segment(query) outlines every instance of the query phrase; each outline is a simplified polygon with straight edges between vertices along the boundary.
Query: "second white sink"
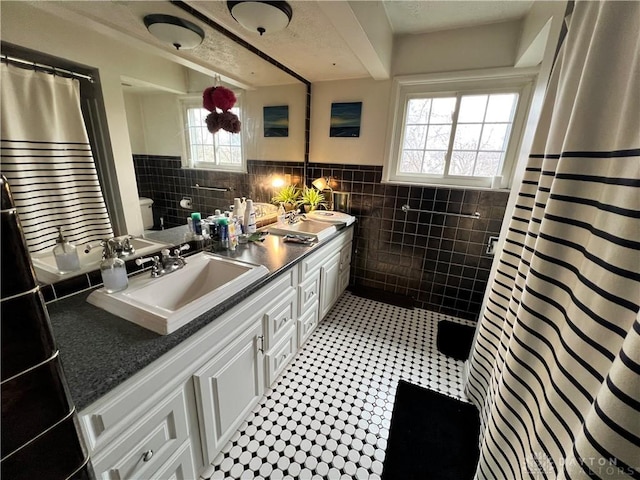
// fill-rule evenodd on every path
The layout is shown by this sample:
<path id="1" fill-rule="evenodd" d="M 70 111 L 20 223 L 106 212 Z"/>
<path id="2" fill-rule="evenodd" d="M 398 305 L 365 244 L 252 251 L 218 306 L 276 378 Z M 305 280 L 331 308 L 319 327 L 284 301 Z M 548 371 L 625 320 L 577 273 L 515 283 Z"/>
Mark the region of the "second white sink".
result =
<path id="1" fill-rule="evenodd" d="M 86 253 L 84 244 L 77 246 L 80 263 L 80 269 L 75 271 L 62 273 L 58 270 L 56 262 L 51 249 L 45 253 L 32 254 L 31 258 L 37 278 L 40 282 L 47 283 L 53 283 L 98 269 L 102 259 L 102 248 L 98 246 Z M 151 240 L 133 237 L 130 241 L 135 250 L 135 256 L 146 255 L 150 253 L 159 251 L 163 248 L 167 247 L 167 244 Z M 134 257 L 123 257 L 124 260 Z"/>
<path id="2" fill-rule="evenodd" d="M 188 263 L 182 269 L 158 278 L 151 278 L 148 271 L 129 279 L 128 289 L 109 295 L 103 288 L 92 292 L 87 299 L 88 302 L 120 317 L 161 334 L 168 334 L 183 326 L 200 315 L 213 308 L 269 273 L 268 269 L 261 265 L 255 265 L 202 252 L 186 258 Z"/>
<path id="3" fill-rule="evenodd" d="M 310 219 L 302 220 L 294 224 L 283 224 L 279 223 L 267 226 L 269 232 L 276 235 L 303 235 L 312 237 L 318 241 L 321 241 L 332 235 L 337 229 L 335 225 L 325 222 Z"/>

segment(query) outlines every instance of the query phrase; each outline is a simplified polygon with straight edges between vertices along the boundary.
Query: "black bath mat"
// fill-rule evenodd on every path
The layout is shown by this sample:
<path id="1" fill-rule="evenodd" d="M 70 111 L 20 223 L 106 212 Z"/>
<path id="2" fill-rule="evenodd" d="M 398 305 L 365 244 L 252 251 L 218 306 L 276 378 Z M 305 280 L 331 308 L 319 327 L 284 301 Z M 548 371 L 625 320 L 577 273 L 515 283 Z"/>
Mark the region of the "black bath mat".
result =
<path id="1" fill-rule="evenodd" d="M 478 459 L 479 417 L 477 409 L 472 405 L 424 388 L 400 380 L 397 389 L 383 469 L 382 480 L 465 480 L 473 478 Z"/>
<path id="2" fill-rule="evenodd" d="M 463 325 L 448 321 L 439 321 L 437 328 L 437 349 L 442 353 L 455 359 L 464 360 L 468 358 L 475 332 L 475 327 Z"/>
<path id="3" fill-rule="evenodd" d="M 414 299 L 405 295 L 397 294 L 379 289 L 356 285 L 352 285 L 347 289 L 357 296 L 377 301 L 384 303 L 409 309 L 414 309 Z"/>

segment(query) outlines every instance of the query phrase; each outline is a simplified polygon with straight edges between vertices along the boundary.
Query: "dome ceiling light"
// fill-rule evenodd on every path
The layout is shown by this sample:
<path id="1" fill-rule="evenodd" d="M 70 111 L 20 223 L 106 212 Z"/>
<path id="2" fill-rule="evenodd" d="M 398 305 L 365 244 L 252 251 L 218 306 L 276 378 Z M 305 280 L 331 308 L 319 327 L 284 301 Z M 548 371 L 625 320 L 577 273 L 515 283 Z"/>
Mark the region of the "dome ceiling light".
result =
<path id="1" fill-rule="evenodd" d="M 182 50 L 193 49 L 202 43 L 205 35 L 203 29 L 193 23 L 183 19 L 169 15 L 163 14 L 151 14 L 144 17 L 144 23 L 150 33 L 160 40 L 171 44 L 178 50 Z"/>
<path id="2" fill-rule="evenodd" d="M 292 7 L 285 1 L 273 1 L 241 0 L 237 1 L 227 0 L 227 6 L 232 16 L 241 26 L 250 31 L 259 33 L 260 35 L 273 33 L 285 29 L 291 20 L 292 16 Z"/>

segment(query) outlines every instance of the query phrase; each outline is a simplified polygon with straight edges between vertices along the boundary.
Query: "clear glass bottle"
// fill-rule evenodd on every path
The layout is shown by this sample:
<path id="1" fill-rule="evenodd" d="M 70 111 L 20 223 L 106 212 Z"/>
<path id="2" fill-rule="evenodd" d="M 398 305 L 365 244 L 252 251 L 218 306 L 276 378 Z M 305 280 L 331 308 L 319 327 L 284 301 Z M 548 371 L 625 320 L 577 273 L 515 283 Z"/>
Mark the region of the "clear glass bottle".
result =
<path id="1" fill-rule="evenodd" d="M 118 258 L 117 253 L 110 242 L 108 240 L 104 246 L 104 250 L 103 259 L 100 265 L 100 270 L 104 286 L 107 293 L 113 293 L 121 291 L 128 287 L 128 281 L 126 267 L 125 263 L 122 259 Z"/>
<path id="2" fill-rule="evenodd" d="M 80 263 L 77 248 L 65 239 L 62 227 L 59 227 L 59 236 L 53 251 L 54 258 L 58 269 L 60 273 L 66 273 L 78 270 L 80 269 Z"/>

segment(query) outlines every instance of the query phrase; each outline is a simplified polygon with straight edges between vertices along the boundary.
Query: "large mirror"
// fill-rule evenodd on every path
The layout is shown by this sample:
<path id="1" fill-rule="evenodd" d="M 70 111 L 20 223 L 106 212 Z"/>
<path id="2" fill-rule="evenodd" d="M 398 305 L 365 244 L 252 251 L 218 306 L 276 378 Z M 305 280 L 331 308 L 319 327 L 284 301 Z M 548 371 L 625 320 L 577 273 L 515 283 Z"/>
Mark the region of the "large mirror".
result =
<path id="1" fill-rule="evenodd" d="M 101 98 L 85 100 L 95 108 L 104 107 L 90 122 L 89 130 L 98 132 L 98 148 L 104 148 L 104 152 L 95 152 L 99 167 L 102 185 L 116 235 L 144 236 L 145 231 L 185 224 L 186 216 L 193 210 L 211 211 L 228 206 L 233 197 L 254 195 L 258 201 L 268 201 L 272 192 L 269 180 L 274 173 L 288 175 L 299 183 L 304 173 L 307 90 L 306 85 L 170 2 L 50 2 L 3 2 L 2 29 L 4 42 L 37 52 L 66 66 L 78 65 L 96 72 Z M 217 82 L 237 91 L 242 107 L 242 133 L 249 166 L 246 174 L 237 174 L 183 168 L 185 147 L 184 120 L 180 113 L 183 101 L 203 95 L 203 89 Z M 179 50 L 155 38 L 146 30 L 142 18 L 151 13 L 172 15 L 187 19 L 199 25 L 205 32 L 204 42 L 192 50 Z M 287 106 L 289 120 L 287 137 L 264 136 L 263 107 Z M 143 209 L 149 205 L 140 201 L 139 197 L 152 199 L 153 224 L 143 222 Z M 190 198 L 193 206 L 186 210 L 179 203 L 184 198 Z M 195 189 L 195 185 L 221 187 L 220 191 Z"/>

